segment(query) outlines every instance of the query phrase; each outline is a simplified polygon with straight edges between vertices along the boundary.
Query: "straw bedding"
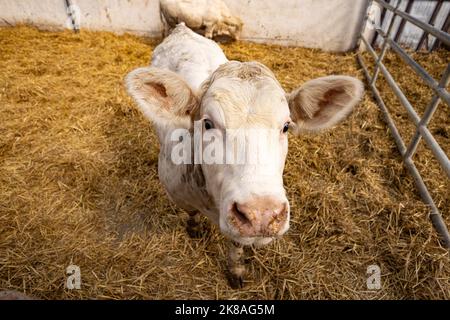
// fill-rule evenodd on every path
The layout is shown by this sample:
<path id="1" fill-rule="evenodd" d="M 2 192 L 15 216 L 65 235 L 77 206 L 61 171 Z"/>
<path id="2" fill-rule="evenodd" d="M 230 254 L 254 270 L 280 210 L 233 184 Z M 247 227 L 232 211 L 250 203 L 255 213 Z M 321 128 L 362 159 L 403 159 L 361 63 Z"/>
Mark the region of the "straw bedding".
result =
<path id="1" fill-rule="evenodd" d="M 103 32 L 43 32 L 29 27 L 0 28 L 0 289 L 17 290 L 43 299 L 104 298 L 145 299 L 323 299 L 450 298 L 450 264 L 448 251 L 442 248 L 428 218 L 428 211 L 416 192 L 413 180 L 403 167 L 395 145 L 372 98 L 368 93 L 349 119 L 333 130 L 316 135 L 291 137 L 285 175 L 285 185 L 292 208 L 291 230 L 282 239 L 260 249 L 248 248 L 249 274 L 243 290 L 230 290 L 224 276 L 226 243 L 216 227 L 210 227 L 203 239 L 191 240 L 185 230 L 185 213 L 169 202 L 157 178 L 158 143 L 151 125 L 142 116 L 124 90 L 123 77 L 134 68 L 147 65 L 157 41 L 127 35 L 119 36 Z M 333 54 L 310 49 L 259 45 L 240 42 L 223 46 L 228 58 L 240 60 L 259 60 L 271 68 L 287 91 L 309 79 L 330 74 L 346 74 L 363 78 L 353 54 Z M 449 182 L 422 145 L 416 160 L 435 196 L 446 221 L 450 225 Z M 421 115 L 432 94 L 390 53 L 386 63 Z M 450 59 L 447 50 L 414 56 L 437 78 Z M 391 107 L 407 142 L 412 133 L 405 115 L 381 78 L 380 89 Z M 449 152 L 449 121 L 448 110 L 438 112 L 431 129 L 445 150 Z M 82 290 L 65 290 L 66 268 L 71 263 L 81 268 Z M 373 264 L 380 265 L 382 290 L 368 290 L 366 286 L 366 268 Z"/>

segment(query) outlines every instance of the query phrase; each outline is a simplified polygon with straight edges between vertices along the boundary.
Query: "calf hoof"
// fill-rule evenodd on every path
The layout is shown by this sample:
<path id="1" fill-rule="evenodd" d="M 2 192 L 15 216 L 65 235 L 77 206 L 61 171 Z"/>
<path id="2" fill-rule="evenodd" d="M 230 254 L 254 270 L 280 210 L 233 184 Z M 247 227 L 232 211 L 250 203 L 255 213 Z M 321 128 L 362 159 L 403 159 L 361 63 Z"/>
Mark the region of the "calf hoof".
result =
<path id="1" fill-rule="evenodd" d="M 186 230 L 190 238 L 195 239 L 197 239 L 202 238 L 203 232 L 202 228 L 198 227 L 200 226 L 194 227 L 192 227 L 188 225 L 186 228 Z"/>
<path id="2" fill-rule="evenodd" d="M 197 239 L 204 237 L 208 232 L 209 230 L 208 225 L 198 220 L 191 218 L 187 220 L 186 230 L 190 238 Z"/>
<path id="3" fill-rule="evenodd" d="M 244 286 L 243 279 L 244 281 L 243 276 L 240 276 L 232 273 L 228 271 L 226 274 L 227 276 L 228 282 L 231 288 L 234 289 L 242 289 Z"/>

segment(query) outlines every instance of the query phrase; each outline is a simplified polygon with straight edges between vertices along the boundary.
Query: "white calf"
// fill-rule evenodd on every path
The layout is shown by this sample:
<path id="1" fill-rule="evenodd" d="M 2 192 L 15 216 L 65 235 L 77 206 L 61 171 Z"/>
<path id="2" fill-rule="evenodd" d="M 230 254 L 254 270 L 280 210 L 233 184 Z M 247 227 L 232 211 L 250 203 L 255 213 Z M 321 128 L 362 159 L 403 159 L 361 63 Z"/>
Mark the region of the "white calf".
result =
<path id="1" fill-rule="evenodd" d="M 332 127 L 347 116 L 362 97 L 363 85 L 359 80 L 346 76 L 331 76 L 311 80 L 289 94 L 285 92 L 270 70 L 259 62 L 246 62 L 228 61 L 216 43 L 196 34 L 184 25 L 180 25 L 154 51 L 152 66 L 134 70 L 126 78 L 127 89 L 142 111 L 154 124 L 162 147 L 159 158 L 159 176 L 171 199 L 191 214 L 188 224 L 190 232 L 195 231 L 196 213 L 200 212 L 219 225 L 221 232 L 235 243 L 230 253 L 229 267 L 231 286 L 241 286 L 244 269 L 240 262 L 242 258 L 242 245 L 263 245 L 285 233 L 289 227 L 289 205 L 283 185 L 282 175 L 288 147 L 287 129 L 292 126 L 295 133 L 316 131 Z M 255 132 L 263 134 L 262 144 L 265 155 L 270 155 L 271 162 L 249 162 L 247 156 L 244 162 L 222 161 L 229 158 L 234 159 L 247 149 L 239 147 L 255 147 L 253 137 Z M 174 150 L 181 143 L 188 144 L 186 162 L 180 163 L 174 160 Z M 202 149 L 205 161 L 197 163 L 193 160 L 198 149 Z M 195 135 L 202 137 L 199 144 L 195 142 Z M 220 149 L 223 141 L 227 141 L 225 150 Z M 207 156 L 212 156 L 214 161 L 209 161 Z"/>
<path id="2" fill-rule="evenodd" d="M 238 39 L 243 25 L 241 20 L 232 14 L 226 4 L 221 0 L 160 0 L 161 17 L 163 22 L 166 34 L 178 24 L 182 22 L 196 32 L 210 39 L 214 39 L 218 41 L 229 41 Z"/>

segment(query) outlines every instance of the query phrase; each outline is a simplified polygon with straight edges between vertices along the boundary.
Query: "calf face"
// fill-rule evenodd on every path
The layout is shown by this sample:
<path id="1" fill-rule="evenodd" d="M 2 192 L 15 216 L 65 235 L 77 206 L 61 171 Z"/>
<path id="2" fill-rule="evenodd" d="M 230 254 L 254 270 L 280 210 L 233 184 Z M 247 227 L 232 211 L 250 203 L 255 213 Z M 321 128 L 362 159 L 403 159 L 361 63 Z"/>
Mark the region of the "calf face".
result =
<path id="1" fill-rule="evenodd" d="M 204 122 L 203 131 L 213 137 L 215 141 L 225 141 L 225 157 L 234 161 L 223 161 L 217 164 L 203 164 L 202 166 L 208 190 L 215 200 L 220 211 L 220 229 L 229 237 L 245 244 L 270 241 L 271 237 L 282 235 L 289 227 L 289 206 L 283 186 L 282 174 L 287 151 L 287 134 L 285 130 L 291 121 L 288 104 L 283 90 L 270 71 L 259 63 L 248 63 L 230 62 L 221 66 L 203 85 L 199 110 L 195 118 Z M 204 151 L 213 139 L 206 139 Z M 250 159 L 254 154 L 258 157 Z"/>
<path id="2" fill-rule="evenodd" d="M 203 83 L 200 92 L 194 93 L 181 77 L 170 71 L 151 67 L 137 69 L 129 74 L 126 80 L 129 92 L 135 98 L 144 114 L 155 123 L 161 143 L 165 143 L 167 135 L 175 129 L 200 127 L 203 137 L 201 145 L 204 155 L 210 151 L 214 161 L 204 161 L 200 164 L 204 177 L 207 191 L 218 209 L 220 230 L 228 237 L 242 244 L 264 244 L 286 232 L 289 227 L 289 204 L 284 190 L 282 177 L 288 146 L 287 129 L 291 126 L 296 134 L 326 129 L 333 126 L 346 117 L 361 98 L 363 91 L 362 83 L 355 78 L 344 76 L 330 76 L 309 81 L 287 95 L 270 70 L 260 63 L 231 61 L 222 65 Z M 250 161 L 248 157 L 256 154 L 257 158 Z M 226 146 L 222 152 L 216 145 Z"/>

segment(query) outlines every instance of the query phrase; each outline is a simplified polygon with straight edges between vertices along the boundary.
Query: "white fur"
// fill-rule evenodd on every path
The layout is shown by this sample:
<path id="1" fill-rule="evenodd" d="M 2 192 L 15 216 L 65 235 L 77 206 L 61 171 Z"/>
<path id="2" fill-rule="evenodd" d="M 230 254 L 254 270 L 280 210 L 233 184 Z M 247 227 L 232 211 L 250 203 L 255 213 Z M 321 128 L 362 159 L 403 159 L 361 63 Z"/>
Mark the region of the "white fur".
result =
<path id="1" fill-rule="evenodd" d="M 194 91 L 198 90 L 202 82 L 208 78 L 220 65 L 228 61 L 220 47 L 213 41 L 207 39 L 195 33 L 183 24 L 179 24 L 167 38 L 154 50 L 151 63 L 153 67 L 156 67 L 170 70 L 180 75 Z"/>
<path id="2" fill-rule="evenodd" d="M 190 28 L 210 39 L 214 38 L 218 36 L 225 37 L 229 40 L 234 40 L 238 39 L 242 28 L 242 21 L 237 17 L 233 15 L 226 4 L 221 0 L 160 0 L 161 17 L 165 28 L 166 33 L 177 24 L 183 22 Z"/>
<path id="3" fill-rule="evenodd" d="M 293 91 L 288 97 L 291 110 L 297 110 L 293 113 L 293 119 L 296 123 L 296 127 L 297 133 L 304 131 L 318 131 L 332 127 L 348 116 L 354 107 L 360 100 L 363 94 L 364 88 L 362 82 L 355 78 L 347 76 L 329 76 L 315 79 L 309 81 L 302 86 Z M 321 117 L 314 117 L 319 110 L 319 103 L 326 95 L 330 100 L 325 109 Z M 298 115 L 303 114 L 303 116 Z"/>
<path id="4" fill-rule="evenodd" d="M 260 63 L 228 61 L 217 44 L 192 32 L 185 25 L 180 25 L 155 49 L 151 67 L 138 69 L 130 73 L 126 79 L 128 91 L 136 100 L 141 110 L 155 125 L 161 144 L 158 169 L 161 182 L 174 202 L 188 211 L 200 211 L 221 227 L 221 231 L 230 238 L 245 245 L 262 245 L 271 241 L 272 237 L 257 236 L 246 237 L 230 222 L 229 213 L 234 202 L 243 203 L 257 197 L 269 197 L 287 205 L 287 220 L 273 236 L 278 238 L 289 229 L 289 206 L 283 185 L 282 175 L 288 147 L 287 135 L 281 131 L 285 123 L 292 120 L 302 131 L 315 131 L 333 126 L 347 115 L 360 99 L 363 93 L 361 82 L 354 78 L 342 76 L 326 77 L 310 81 L 287 95 L 270 70 Z M 193 120 L 209 119 L 216 127 L 208 133 L 219 139 L 223 138 L 227 129 L 239 130 L 248 138 L 251 130 L 256 128 L 269 130 L 276 143 L 270 151 L 274 156 L 274 162 L 267 164 L 225 164 L 177 165 L 172 162 L 169 152 L 176 142 L 170 140 L 173 130 L 181 128 L 193 130 Z M 209 143 L 204 141 L 203 148 L 207 147 Z"/>

